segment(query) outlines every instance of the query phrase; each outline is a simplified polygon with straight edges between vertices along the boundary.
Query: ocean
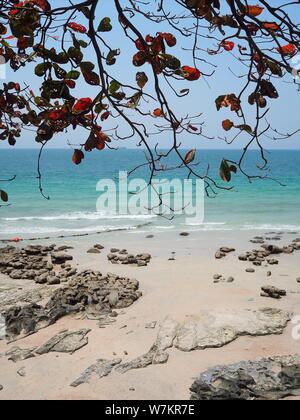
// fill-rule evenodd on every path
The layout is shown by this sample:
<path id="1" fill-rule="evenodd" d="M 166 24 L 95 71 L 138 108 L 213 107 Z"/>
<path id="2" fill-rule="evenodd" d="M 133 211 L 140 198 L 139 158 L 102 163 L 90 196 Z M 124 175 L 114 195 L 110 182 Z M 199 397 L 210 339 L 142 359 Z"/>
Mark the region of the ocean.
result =
<path id="1" fill-rule="evenodd" d="M 300 198 L 300 151 L 270 151 L 267 155 L 270 162 L 271 177 L 281 182 L 284 186 L 272 180 L 256 180 L 251 183 L 242 175 L 234 175 L 230 185 L 235 188 L 231 191 L 219 190 L 215 197 L 205 197 L 205 212 L 204 222 L 193 222 L 179 215 L 172 219 L 151 214 L 145 209 L 141 215 L 113 215 L 108 212 L 97 211 L 96 204 L 100 194 L 96 189 L 97 182 L 103 179 L 115 179 L 120 171 L 127 171 L 144 162 L 144 152 L 140 150 L 121 149 L 117 151 L 109 150 L 87 154 L 81 165 L 76 166 L 71 162 L 72 149 L 49 149 L 44 152 L 41 166 L 44 191 L 50 197 L 49 201 L 44 199 L 39 192 L 37 176 L 37 164 L 38 150 L 20 149 L 1 149 L 0 154 L 0 180 L 16 175 L 14 182 L 0 182 L 0 189 L 6 189 L 10 198 L 10 206 L 0 208 L 0 240 L 17 236 L 25 238 L 36 237 L 54 237 L 62 235 L 76 235 L 122 229 L 141 229 L 148 233 L 167 229 L 215 231 L 220 230 L 300 230 L 300 214 L 299 210 Z M 211 162 L 211 175 L 219 181 L 218 169 L 223 158 L 237 160 L 242 152 L 231 150 L 197 150 L 197 159 L 200 163 L 199 171 L 205 172 L 208 162 Z M 246 163 L 246 168 L 253 173 L 257 172 L 256 166 L 259 161 L 257 151 L 250 151 Z M 187 175 L 181 169 L 161 175 L 161 177 L 171 179 L 175 178 L 182 179 Z M 148 180 L 149 172 L 147 167 L 143 167 L 134 176 Z M 168 165 L 176 167 L 176 162 L 171 159 Z"/>

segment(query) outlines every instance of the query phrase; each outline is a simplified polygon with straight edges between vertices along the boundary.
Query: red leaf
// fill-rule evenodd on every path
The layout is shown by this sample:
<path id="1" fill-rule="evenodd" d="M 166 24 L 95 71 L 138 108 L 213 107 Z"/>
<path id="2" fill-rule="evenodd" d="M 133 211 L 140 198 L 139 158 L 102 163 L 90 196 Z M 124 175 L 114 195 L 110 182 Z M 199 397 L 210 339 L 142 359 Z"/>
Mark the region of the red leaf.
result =
<path id="1" fill-rule="evenodd" d="M 86 27 L 82 25 L 78 24 L 75 22 L 69 22 L 67 26 L 71 29 L 76 32 L 82 33 L 86 33 L 87 31 Z"/>
<path id="2" fill-rule="evenodd" d="M 190 81 L 194 81 L 198 80 L 201 76 L 201 72 L 198 69 L 187 66 L 183 66 L 182 69 L 184 73 L 183 77 L 188 80 Z"/>
<path id="3" fill-rule="evenodd" d="M 75 149 L 72 157 L 72 160 L 74 164 L 79 165 L 84 158 L 84 154 L 81 150 L 77 149 Z"/>

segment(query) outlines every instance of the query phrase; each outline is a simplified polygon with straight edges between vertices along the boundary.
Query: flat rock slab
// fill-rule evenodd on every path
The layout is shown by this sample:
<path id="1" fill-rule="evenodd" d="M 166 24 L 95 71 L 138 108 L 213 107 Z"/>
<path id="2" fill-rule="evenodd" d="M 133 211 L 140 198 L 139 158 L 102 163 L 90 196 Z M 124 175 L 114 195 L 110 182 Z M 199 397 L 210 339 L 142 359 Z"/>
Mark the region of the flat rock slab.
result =
<path id="1" fill-rule="evenodd" d="M 165 350 L 174 347 L 181 351 L 203 350 L 209 348 L 218 348 L 230 343 L 240 336 L 248 335 L 253 336 L 261 336 L 275 334 L 281 334 L 291 318 L 289 313 L 278 309 L 266 308 L 256 310 L 224 311 L 216 313 L 204 311 L 199 315 L 189 317 L 189 319 L 183 322 L 178 321 L 168 317 L 162 322 L 155 342 L 149 352 L 129 362 L 122 364 L 116 368 L 117 372 L 124 373 L 132 369 L 137 369 L 144 368 L 150 365 L 166 363 L 169 357 Z"/>
<path id="2" fill-rule="evenodd" d="M 211 369 L 200 375 L 191 386 L 191 400 L 276 400 L 287 397 L 300 395 L 300 354 L 290 356 L 286 356 L 263 359 L 259 361 L 244 361 L 239 363 L 226 366 L 218 366 Z"/>
<path id="3" fill-rule="evenodd" d="M 35 351 L 38 355 L 42 355 L 51 352 L 70 353 L 71 355 L 88 344 L 88 340 L 87 335 L 92 330 L 86 329 L 83 329 L 75 331 L 70 331 L 66 330 L 56 335 L 43 345 Z"/>
<path id="4" fill-rule="evenodd" d="M 199 349 L 214 348 L 221 347 L 235 340 L 240 336 L 248 335 L 253 336 L 259 336 L 275 334 L 281 334 L 292 316 L 288 312 L 277 309 L 267 308 L 263 308 L 258 310 L 244 310 L 236 311 L 230 310 L 216 313 L 210 312 L 203 312 L 197 316 L 193 316 L 183 322 L 178 322 L 169 318 L 165 319 L 162 324 L 155 344 L 160 351 L 173 346 L 182 351 L 190 351 Z"/>
<path id="5" fill-rule="evenodd" d="M 84 371 L 78 379 L 73 382 L 70 386 L 75 387 L 77 387 L 85 383 L 89 383 L 89 382 L 93 376 L 95 376 L 99 379 L 109 375 L 114 368 L 116 366 L 120 364 L 122 360 L 121 359 L 107 360 L 103 359 L 99 359 L 96 363 L 92 365 Z"/>
<path id="6" fill-rule="evenodd" d="M 7 352 L 0 354 L 0 357 L 8 357 L 8 360 L 12 361 L 15 363 L 29 359 L 35 357 L 34 351 L 36 350 L 36 346 L 35 348 L 27 349 L 22 349 L 18 347 L 12 347 L 12 348 L 7 351 Z"/>

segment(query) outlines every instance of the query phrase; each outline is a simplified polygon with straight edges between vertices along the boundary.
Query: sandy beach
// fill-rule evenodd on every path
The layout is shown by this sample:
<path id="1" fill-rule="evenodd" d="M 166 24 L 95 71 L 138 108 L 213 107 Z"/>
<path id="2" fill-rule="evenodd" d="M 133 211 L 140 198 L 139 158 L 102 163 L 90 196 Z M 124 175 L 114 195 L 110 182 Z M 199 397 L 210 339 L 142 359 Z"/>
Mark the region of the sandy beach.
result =
<path id="1" fill-rule="evenodd" d="M 255 272 L 249 273 L 245 270 L 254 267 L 251 262 L 239 261 L 238 256 L 261 246 L 248 242 L 256 236 L 266 236 L 265 232 L 243 231 L 193 232 L 184 238 L 177 232 L 162 232 L 146 240 L 144 232 L 130 232 L 116 232 L 80 238 L 54 240 L 57 246 L 66 245 L 75 247 L 67 252 L 74 257 L 71 265 L 80 270 L 89 269 L 137 279 L 142 296 L 128 308 L 119 310 L 112 324 L 100 329 L 96 320 L 81 319 L 76 315 L 64 316 L 54 324 L 14 343 L 9 344 L 5 341 L 0 341 L 0 384 L 4 387 L 0 393 L 0 399 L 104 399 L 121 400 L 132 399 L 143 400 L 151 399 L 166 400 L 189 399 L 191 386 L 195 378 L 210 367 L 266 357 L 299 354 L 300 344 L 292 335 L 294 326 L 290 321 L 281 333 L 255 336 L 243 333 L 230 343 L 218 348 L 208 348 L 203 350 L 183 351 L 174 347 L 167 349 L 168 362 L 130 370 L 124 373 L 114 370 L 107 376 L 100 379 L 94 374 L 88 382 L 74 388 L 69 385 L 99 359 L 122 359 L 122 363 L 129 362 L 149 351 L 156 339 L 160 326 L 167 317 L 180 323 L 192 319 L 202 320 L 219 314 L 221 320 L 227 312 L 236 319 L 243 318 L 244 310 L 255 311 L 264 308 L 273 308 L 288 312 L 291 318 L 300 314 L 299 256 L 299 252 L 278 255 L 279 265 L 254 266 Z M 62 330 L 90 329 L 88 344 L 71 355 L 53 352 L 13 363 L 4 354 L 15 345 L 23 349 L 39 347 Z M 112 247 L 126 249 L 132 254 L 149 252 L 153 257 L 147 267 L 113 264 L 106 258 Z M 12 292 L 42 287 L 29 280 L 13 280 L 5 275 L 0 275 L 0 297 Z M 286 290 L 288 295 L 279 300 L 260 296 L 263 285 L 270 285 Z M 279 241 L 266 241 L 282 247 L 289 244 L 299 236 L 285 232 Z M 217 260 L 214 253 L 221 247 L 231 247 L 236 250 Z M 96 243 L 100 243 L 105 247 L 100 254 L 88 254 L 87 250 Z M 216 274 L 222 275 L 225 281 L 213 282 Z M 227 281 L 231 276 L 235 280 Z M 19 246 L 29 245 L 25 242 Z"/>

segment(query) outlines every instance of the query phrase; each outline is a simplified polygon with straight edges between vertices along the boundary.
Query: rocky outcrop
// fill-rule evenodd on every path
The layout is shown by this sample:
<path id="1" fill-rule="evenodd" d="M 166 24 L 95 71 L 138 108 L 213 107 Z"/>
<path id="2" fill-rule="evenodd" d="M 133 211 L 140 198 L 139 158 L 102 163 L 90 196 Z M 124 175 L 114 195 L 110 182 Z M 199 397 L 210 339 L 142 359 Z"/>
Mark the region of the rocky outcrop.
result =
<path id="1" fill-rule="evenodd" d="M 276 400 L 291 396 L 300 396 L 300 354 L 290 356 L 286 356 L 263 359 L 259 361 L 246 361 L 226 366 L 218 366 L 208 370 L 199 376 L 191 386 L 191 400 L 272 400 Z"/>
<path id="2" fill-rule="evenodd" d="M 268 286 L 264 286 L 260 289 L 262 290 L 261 296 L 263 297 L 267 297 L 276 299 L 280 299 L 285 296 L 287 295 L 287 294 L 286 290 L 277 288 L 278 287 L 266 285 Z"/>
<path id="3" fill-rule="evenodd" d="M 72 354 L 79 350 L 88 344 L 88 340 L 87 336 L 91 330 L 87 329 L 83 329 L 75 331 L 70 331 L 66 330 L 61 332 L 53 337 L 47 342 L 35 351 L 38 355 L 41 355 L 52 352 L 67 353 Z"/>
<path id="4" fill-rule="evenodd" d="M 276 258 L 273 258 L 274 255 L 278 256 L 282 254 L 293 254 L 295 251 L 300 250 L 300 243 L 296 238 L 292 243 L 287 246 L 279 247 L 272 244 L 266 244 L 262 241 L 261 249 L 255 249 L 244 254 L 239 255 L 238 259 L 241 261 L 247 261 L 252 262 L 254 266 L 262 266 L 263 262 L 269 265 L 278 265 L 280 261 Z M 275 238 L 270 238 L 273 240 Z M 259 241 L 255 243 L 260 243 Z"/>
<path id="5" fill-rule="evenodd" d="M 180 322 L 168 317 L 162 322 L 155 342 L 148 353 L 118 367 L 119 372 L 124 373 L 131 369 L 143 368 L 155 363 L 166 363 L 168 359 L 168 355 L 165 351 L 170 348 L 174 347 L 181 351 L 187 352 L 195 350 L 203 350 L 209 348 L 218 348 L 230 343 L 239 337 L 244 335 L 257 336 L 276 334 L 281 334 L 287 325 L 290 318 L 290 314 L 282 310 L 269 308 L 264 308 L 259 310 L 249 310 L 213 312 L 203 311 L 199 316 L 191 316 L 185 322 Z"/>
<path id="6" fill-rule="evenodd" d="M 55 244 L 54 244 L 50 246 L 42 246 L 36 245 L 23 248 L 17 248 L 10 246 L 0 249 L 0 272 L 7 275 L 14 280 L 31 280 L 40 285 L 44 284 L 55 285 L 65 282 L 78 271 L 70 265 L 65 262 L 70 261 L 74 258 L 63 251 L 70 248 L 65 246 L 56 249 Z"/>
<path id="7" fill-rule="evenodd" d="M 119 249 L 115 249 L 113 248 L 107 257 L 109 261 L 113 264 L 133 265 L 137 265 L 139 267 L 143 267 L 147 266 L 150 262 L 152 257 L 150 254 L 146 253 L 136 255 L 130 254 L 125 250 L 120 251 Z"/>
<path id="8" fill-rule="evenodd" d="M 110 314 L 115 309 L 119 309 L 128 307 L 134 303 L 141 295 L 138 280 L 121 277 L 111 274 L 104 276 L 101 273 L 90 270 L 86 270 L 77 274 L 68 282 L 66 286 L 53 291 L 47 304 L 43 306 L 33 303 L 23 306 L 13 306 L 6 310 L 2 313 L 6 326 L 6 334 L 8 339 L 13 339 L 21 335 L 26 336 L 55 323 L 57 320 L 66 315 L 79 312 L 93 314 L 94 319 L 99 318 L 104 314 Z"/>

